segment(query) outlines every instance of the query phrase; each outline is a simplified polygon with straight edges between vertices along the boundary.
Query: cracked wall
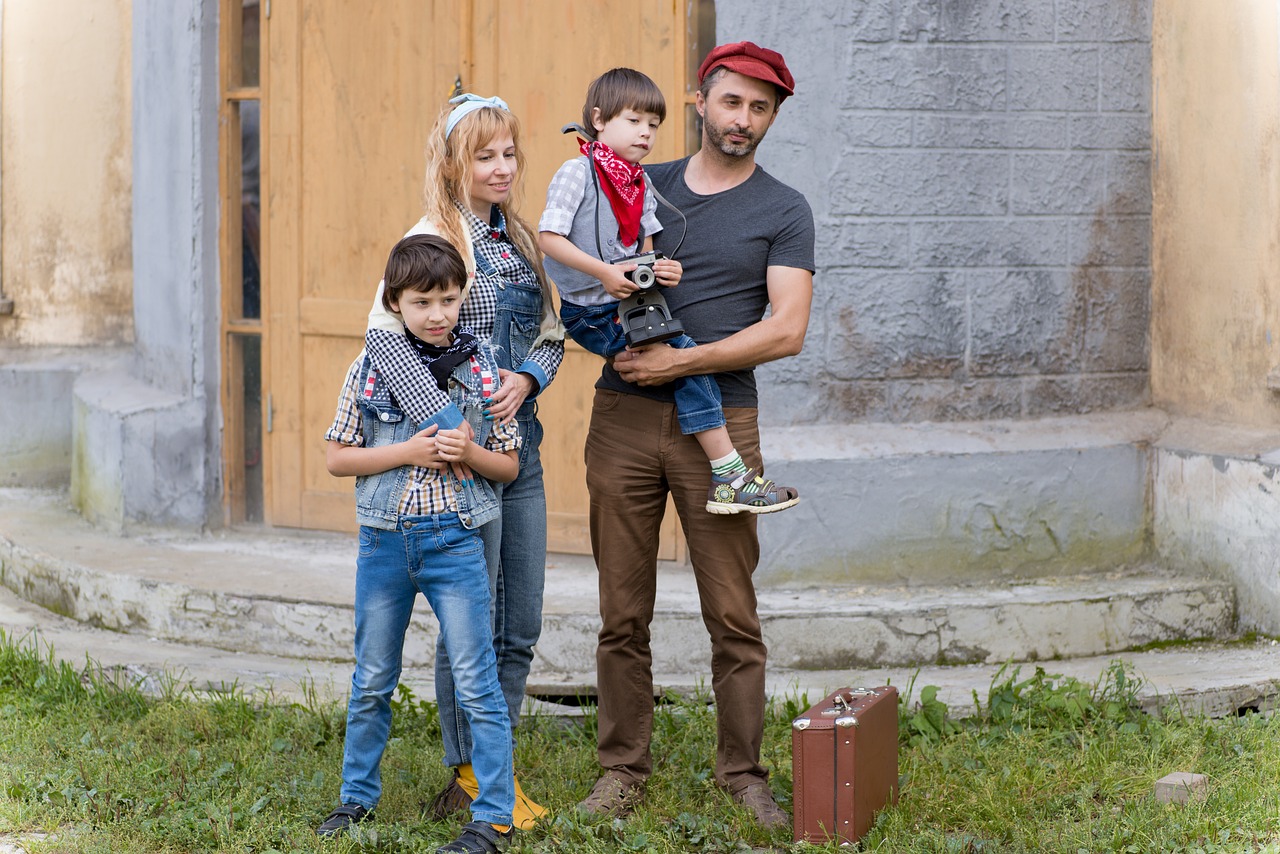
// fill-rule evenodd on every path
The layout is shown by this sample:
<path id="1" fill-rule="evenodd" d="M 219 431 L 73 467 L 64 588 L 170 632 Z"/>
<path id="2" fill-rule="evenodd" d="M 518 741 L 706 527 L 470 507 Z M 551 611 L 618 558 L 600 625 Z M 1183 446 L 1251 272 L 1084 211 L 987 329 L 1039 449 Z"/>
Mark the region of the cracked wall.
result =
<path id="1" fill-rule="evenodd" d="M 1155 403 L 1176 413 L 1258 426 L 1273 426 L 1280 417 L 1280 399 L 1269 387 L 1269 375 L 1280 374 L 1280 310 L 1275 270 L 1280 269 L 1280 165 L 1275 157 L 1280 136 L 1280 24 L 1275 3 L 1253 2 L 1206 4 L 1162 0 L 1155 5 L 1153 65 L 1155 88 L 1153 190 L 1157 227 L 1153 249 L 1152 391 Z"/>
<path id="2" fill-rule="evenodd" d="M 4 169 L 0 188 L 0 291 L 14 303 L 14 314 L 0 317 L 0 345 L 92 345 L 129 343 L 132 334 L 130 26 L 132 0 L 43 0 L 4 3 L 0 50 L 0 129 L 0 164 Z"/>

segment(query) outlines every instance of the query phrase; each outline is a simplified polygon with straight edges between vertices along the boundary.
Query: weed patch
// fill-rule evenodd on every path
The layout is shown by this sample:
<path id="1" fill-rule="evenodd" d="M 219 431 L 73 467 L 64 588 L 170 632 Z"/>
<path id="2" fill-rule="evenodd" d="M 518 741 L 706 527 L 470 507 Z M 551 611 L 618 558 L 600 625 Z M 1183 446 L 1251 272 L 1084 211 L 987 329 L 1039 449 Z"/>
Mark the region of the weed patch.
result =
<path id="1" fill-rule="evenodd" d="M 248 696 L 234 685 L 199 695 L 162 680 L 158 695 L 87 662 L 80 668 L 61 663 L 30 640 L 0 635 L 0 829 L 33 852 L 428 852 L 457 834 L 461 818 L 439 823 L 424 818 L 427 804 L 450 776 L 441 759 L 438 709 L 403 686 L 394 699 L 392 738 L 383 764 L 384 796 L 375 820 L 361 826 L 347 839 L 321 842 L 312 829 L 334 804 L 340 780 L 345 708 L 306 691 L 300 703 Z M 884 812 L 858 848 L 863 851 L 916 852 L 1280 852 L 1280 719 L 1252 714 L 1214 721 L 1170 712 L 1157 719 L 1137 710 L 1139 681 L 1118 661 L 1095 684 L 1010 666 L 999 672 L 969 718 L 954 720 L 933 686 L 907 686 L 900 699 L 900 802 Z M 552 819 L 519 836 L 512 852 L 707 852 L 850 850 L 791 844 L 787 831 L 763 832 L 714 783 L 715 707 L 704 692 L 660 703 L 653 720 L 654 772 L 643 807 L 628 821 L 585 821 L 572 811 L 597 777 L 594 710 L 588 708 L 576 726 L 549 717 L 528 716 L 518 730 L 516 763 L 524 789 L 551 809 Z M 768 710 L 762 755 L 780 804 L 791 807 L 790 724 L 814 699 L 801 695 L 778 698 Z M 1183 806 L 1158 805 L 1152 796 L 1153 781 L 1176 769 L 1208 775 L 1207 797 Z"/>

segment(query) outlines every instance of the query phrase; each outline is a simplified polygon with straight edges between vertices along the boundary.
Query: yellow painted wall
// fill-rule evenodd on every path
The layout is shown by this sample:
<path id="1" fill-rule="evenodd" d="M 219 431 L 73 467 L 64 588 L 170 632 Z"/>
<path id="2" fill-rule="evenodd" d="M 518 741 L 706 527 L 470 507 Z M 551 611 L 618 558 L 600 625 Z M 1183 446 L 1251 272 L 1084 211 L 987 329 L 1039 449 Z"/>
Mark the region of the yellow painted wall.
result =
<path id="1" fill-rule="evenodd" d="M 106 344 L 132 341 L 130 48 L 131 0 L 1 0 L 0 37 L 0 291 L 16 305 L 13 316 L 0 316 L 0 344 Z"/>
<path id="2" fill-rule="evenodd" d="M 1155 0 L 1153 22 L 1153 263 L 1151 384 L 1154 403 L 1171 411 L 1244 424 L 1275 426 L 1280 420 L 1280 394 L 1267 388 L 1267 376 L 1280 365 L 1280 26 L 1276 0 L 1235 0 L 1225 3 L 1196 0 Z"/>

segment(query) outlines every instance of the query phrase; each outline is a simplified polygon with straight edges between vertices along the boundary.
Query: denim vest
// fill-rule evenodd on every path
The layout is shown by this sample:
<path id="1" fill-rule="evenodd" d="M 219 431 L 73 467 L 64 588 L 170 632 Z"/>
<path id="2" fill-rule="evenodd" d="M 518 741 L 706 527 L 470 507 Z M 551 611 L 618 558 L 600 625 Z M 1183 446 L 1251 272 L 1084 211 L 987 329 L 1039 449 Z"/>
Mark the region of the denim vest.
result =
<path id="1" fill-rule="evenodd" d="M 478 270 L 488 278 L 494 281 L 497 294 L 497 304 L 492 335 L 489 342 L 496 352 L 499 363 L 506 370 L 515 371 L 526 361 L 539 335 L 544 292 L 538 282 L 522 283 L 501 278 L 492 264 L 478 251 L 474 255 Z M 517 417 L 532 416 L 536 404 L 534 398 L 529 397 L 517 413 Z"/>
<path id="2" fill-rule="evenodd" d="M 420 430 L 436 422 L 443 430 L 459 426 L 464 417 L 475 433 L 475 441 L 484 447 L 493 425 L 482 416 L 480 378 L 472 370 L 468 360 L 454 369 L 448 382 L 448 393 L 452 404 L 420 425 L 415 425 L 397 405 L 380 374 L 376 372 L 371 395 L 365 396 L 363 387 L 357 398 L 365 447 L 374 447 L 406 441 Z M 356 477 L 357 524 L 393 531 L 399 521 L 398 506 L 409 480 L 411 466 L 402 466 L 378 474 Z M 469 482 L 462 482 L 448 469 L 443 473 L 456 499 L 459 518 L 465 528 L 475 529 L 499 516 L 500 506 L 493 484 L 478 475 Z M 482 367 L 491 373 L 495 391 L 497 387 L 498 367 L 493 352 L 487 344 L 481 344 L 476 356 Z M 359 373 L 363 384 L 373 368 L 370 357 L 365 355 Z M 442 507 L 433 512 L 444 512 Z"/>

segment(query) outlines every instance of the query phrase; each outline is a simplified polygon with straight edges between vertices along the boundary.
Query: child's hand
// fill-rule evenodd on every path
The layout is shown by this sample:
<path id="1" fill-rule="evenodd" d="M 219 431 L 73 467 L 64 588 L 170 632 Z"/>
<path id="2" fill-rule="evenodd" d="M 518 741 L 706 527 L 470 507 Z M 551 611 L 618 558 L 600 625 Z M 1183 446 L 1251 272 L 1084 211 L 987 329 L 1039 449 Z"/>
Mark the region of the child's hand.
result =
<path id="1" fill-rule="evenodd" d="M 669 258 L 663 258 L 655 262 L 653 266 L 655 276 L 659 284 L 666 287 L 672 287 L 678 284 L 682 276 L 682 264 L 677 260 Z"/>
<path id="2" fill-rule="evenodd" d="M 600 278 L 602 284 L 611 297 L 621 300 L 638 290 L 634 282 L 627 278 L 625 273 L 633 271 L 638 268 L 634 262 L 609 265 Z"/>
<path id="3" fill-rule="evenodd" d="M 441 456 L 439 452 L 437 431 L 439 425 L 433 424 L 413 435 L 403 443 L 405 456 L 404 464 L 433 469 L 442 469 L 446 466 L 446 462 Z"/>
<path id="4" fill-rule="evenodd" d="M 471 448 L 476 447 L 463 430 L 456 429 L 440 430 L 436 436 L 436 443 L 440 458 L 449 464 L 467 464 Z"/>

